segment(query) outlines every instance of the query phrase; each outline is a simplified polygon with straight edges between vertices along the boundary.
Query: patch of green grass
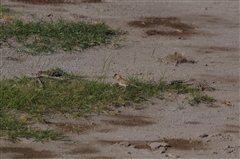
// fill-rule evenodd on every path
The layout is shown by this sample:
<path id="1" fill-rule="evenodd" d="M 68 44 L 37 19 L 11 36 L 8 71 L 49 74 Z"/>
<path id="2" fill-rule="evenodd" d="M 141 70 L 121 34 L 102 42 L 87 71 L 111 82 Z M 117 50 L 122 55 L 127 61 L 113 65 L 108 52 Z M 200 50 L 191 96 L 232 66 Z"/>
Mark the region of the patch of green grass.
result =
<path id="1" fill-rule="evenodd" d="M 111 36 L 116 35 L 117 31 L 112 29 L 104 23 L 99 23 L 78 21 L 76 22 L 72 21 L 68 21 L 60 19 L 56 21 L 49 21 L 41 20 L 38 22 L 24 21 L 20 19 L 14 19 L 14 20 L 1 23 L 0 42 L 4 42 L 8 43 L 10 47 L 17 47 L 9 43 L 9 39 L 14 40 L 21 46 L 17 46 L 18 51 L 25 52 L 29 54 L 52 53 L 58 49 L 66 51 L 72 51 L 78 48 L 84 49 L 93 46 L 109 43 Z"/>
<path id="2" fill-rule="evenodd" d="M 0 5 L 0 17 L 4 14 L 11 12 L 10 11 L 10 9 L 1 4 Z"/>
<path id="3" fill-rule="evenodd" d="M 6 21 L 11 21 L 13 17 L 12 17 L 10 13 L 11 13 L 10 9 L 6 7 L 0 3 L 0 18 L 1 22 Z"/>
<path id="4" fill-rule="evenodd" d="M 116 84 L 112 85 L 104 82 L 104 80 L 86 80 L 78 76 L 66 73 L 60 69 L 53 69 L 43 72 L 50 76 L 59 76 L 66 79 L 64 80 L 60 80 L 43 77 L 41 79 L 43 85 L 42 89 L 36 79 L 27 77 L 11 79 L 0 81 L 1 111 L 1 125 L 0 129 L 4 131 L 2 135 L 6 135 L 11 138 L 22 137 L 32 137 L 38 139 L 46 138 L 49 139 L 58 139 L 55 132 L 48 130 L 37 130 L 27 127 L 26 124 L 31 124 L 26 121 L 18 121 L 14 116 L 8 117 L 4 112 L 14 112 L 28 114 L 33 121 L 41 122 L 44 121 L 44 117 L 51 114 L 61 113 L 63 114 L 67 113 L 76 117 L 81 116 L 87 116 L 91 113 L 105 112 L 106 111 L 111 110 L 111 106 L 130 103 L 138 103 L 146 100 L 150 97 L 161 97 L 166 92 L 172 92 L 188 94 L 193 96 L 193 98 L 190 102 L 191 105 L 197 104 L 201 102 L 212 102 L 213 99 L 202 93 L 200 93 L 198 89 L 190 88 L 186 85 L 177 83 L 171 84 L 166 84 L 161 81 L 156 82 L 152 81 L 146 81 L 130 78 L 132 83 L 139 87 L 127 87 L 126 89 Z M 6 128 L 9 125 L 10 123 L 10 127 Z M 19 132 L 14 130 L 19 130 Z"/>
<path id="5" fill-rule="evenodd" d="M 215 99 L 211 97 L 207 96 L 207 95 L 200 92 L 193 92 L 192 95 L 193 97 L 190 101 L 189 99 L 189 104 L 192 106 L 196 105 L 200 103 L 211 103 L 215 101 Z"/>
<path id="6" fill-rule="evenodd" d="M 0 120 L 0 125 L 1 131 L 0 135 L 3 136 L 7 136 L 9 139 L 14 140 L 15 140 L 20 137 L 23 138 L 34 138 L 41 141 L 44 140 L 60 140 L 65 138 L 66 137 L 59 133 L 49 129 L 45 130 L 41 130 L 36 128 L 29 127 L 27 123 L 16 118 L 16 116 L 10 113 L 7 113 L 2 110 L 1 109 Z"/>

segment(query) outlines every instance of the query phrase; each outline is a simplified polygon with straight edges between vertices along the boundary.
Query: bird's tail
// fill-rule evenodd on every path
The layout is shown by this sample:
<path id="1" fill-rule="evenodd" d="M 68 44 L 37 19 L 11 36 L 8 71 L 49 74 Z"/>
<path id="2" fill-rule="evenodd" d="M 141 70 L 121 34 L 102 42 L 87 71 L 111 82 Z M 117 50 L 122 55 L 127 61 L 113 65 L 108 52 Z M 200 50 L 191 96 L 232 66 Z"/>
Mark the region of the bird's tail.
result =
<path id="1" fill-rule="evenodd" d="M 135 85 L 131 83 L 130 82 L 130 86 L 132 86 L 138 88 L 140 87 L 136 85 Z"/>

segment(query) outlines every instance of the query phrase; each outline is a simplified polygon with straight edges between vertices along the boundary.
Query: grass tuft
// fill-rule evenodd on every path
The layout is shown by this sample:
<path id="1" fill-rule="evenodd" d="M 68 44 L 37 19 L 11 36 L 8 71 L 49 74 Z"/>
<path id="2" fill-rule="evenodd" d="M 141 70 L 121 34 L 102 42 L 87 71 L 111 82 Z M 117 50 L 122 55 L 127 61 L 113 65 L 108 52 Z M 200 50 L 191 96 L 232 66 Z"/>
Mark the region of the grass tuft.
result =
<path id="1" fill-rule="evenodd" d="M 66 137 L 59 133 L 49 129 L 45 130 L 41 130 L 36 128 L 30 127 L 28 126 L 27 122 L 19 120 L 16 116 L 10 113 L 3 113 L 2 109 L 1 111 L 0 118 L 0 125 L 1 131 L 0 136 L 6 136 L 10 139 L 12 140 L 16 140 L 19 138 L 34 138 L 37 140 L 43 141 L 44 140 L 61 140 L 65 138 Z"/>
<path id="2" fill-rule="evenodd" d="M 21 46 L 17 46 L 18 50 L 33 55 L 41 53 L 52 53 L 58 49 L 66 51 L 73 51 L 78 48 L 84 49 L 88 48 L 92 46 L 109 43 L 111 36 L 116 35 L 117 31 L 110 28 L 110 27 L 103 23 L 85 22 L 81 21 L 75 22 L 71 21 L 67 21 L 60 19 L 55 22 L 42 20 L 38 22 L 27 22 L 20 19 L 14 19 L 14 20 L 1 23 L 2 32 L 1 30 L 0 35 L 0 42 L 4 42 L 8 43 L 10 47 L 17 47 L 13 44 L 8 42 L 13 39 Z"/>
<path id="3" fill-rule="evenodd" d="M 193 92 L 192 95 L 193 98 L 190 100 L 189 99 L 189 104 L 192 106 L 197 105 L 201 103 L 211 103 L 215 101 L 215 99 L 211 97 L 207 96 L 207 95 L 200 92 Z"/>
<path id="4" fill-rule="evenodd" d="M 0 5 L 0 18 L 3 14 L 10 13 L 10 9 L 1 4 Z"/>
<path id="5" fill-rule="evenodd" d="M 0 20 L 2 24 L 4 21 L 11 21 L 13 18 L 13 16 L 11 16 L 11 12 L 9 8 L 6 7 L 0 3 Z"/>
<path id="6" fill-rule="evenodd" d="M 129 103 L 138 103 L 146 100 L 150 97 L 161 97 L 166 92 L 175 92 L 178 94 L 182 93 L 191 95 L 193 97 L 189 102 L 192 106 L 204 102 L 214 102 L 213 98 L 201 93 L 196 89 L 187 87 L 187 85 L 177 83 L 171 84 L 166 84 L 161 81 L 156 82 L 152 81 L 142 81 L 134 78 L 130 78 L 130 81 L 139 87 L 127 87 L 126 89 L 117 85 L 118 84 L 111 85 L 100 80 L 87 80 L 83 79 L 79 76 L 69 74 L 58 68 L 42 72 L 50 76 L 60 76 L 66 80 L 58 80 L 45 77 L 40 77 L 44 87 L 40 87 L 40 86 L 36 79 L 27 77 L 11 79 L 0 81 L 1 109 L 1 123 L 0 128 L 2 131 L 2 136 L 7 136 L 13 139 L 19 137 L 31 137 L 39 140 L 46 139 L 54 140 L 63 138 L 63 136 L 52 130 L 43 130 L 31 128 L 32 123 L 27 120 L 43 123 L 44 117 L 48 115 L 59 113 L 65 114 L 66 113 L 76 117 L 81 116 L 87 116 L 91 113 L 95 113 L 104 112 L 112 109 L 115 105 L 124 104 L 129 105 Z M 21 120 L 6 112 L 12 112 L 26 114 Z"/>

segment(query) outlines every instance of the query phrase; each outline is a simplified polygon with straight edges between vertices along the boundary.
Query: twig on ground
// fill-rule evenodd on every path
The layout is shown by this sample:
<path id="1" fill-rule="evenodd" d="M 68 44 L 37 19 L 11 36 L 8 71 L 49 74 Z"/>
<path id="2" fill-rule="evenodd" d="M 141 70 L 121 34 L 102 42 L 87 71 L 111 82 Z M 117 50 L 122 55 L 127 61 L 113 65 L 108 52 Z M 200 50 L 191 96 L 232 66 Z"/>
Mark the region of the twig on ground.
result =
<path id="1" fill-rule="evenodd" d="M 36 77 L 37 80 L 40 85 L 41 89 L 43 86 L 43 85 L 40 79 L 41 78 Z"/>
<path id="2" fill-rule="evenodd" d="M 68 80 L 60 77 L 56 77 L 43 74 L 40 74 L 38 73 L 34 75 L 30 74 L 29 74 L 26 76 L 32 78 L 36 78 L 36 79 L 40 85 L 41 89 L 43 86 L 43 84 L 40 78 L 43 77 L 51 79 L 60 80 Z"/>

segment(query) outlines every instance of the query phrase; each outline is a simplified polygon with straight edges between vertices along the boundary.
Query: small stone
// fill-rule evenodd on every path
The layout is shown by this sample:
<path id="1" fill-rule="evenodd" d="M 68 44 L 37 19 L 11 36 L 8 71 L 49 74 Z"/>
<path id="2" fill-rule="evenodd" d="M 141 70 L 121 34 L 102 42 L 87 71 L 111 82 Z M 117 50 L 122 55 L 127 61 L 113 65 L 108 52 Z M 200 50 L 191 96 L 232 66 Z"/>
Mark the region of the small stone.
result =
<path id="1" fill-rule="evenodd" d="M 132 145 L 127 141 L 122 141 L 124 142 L 120 142 L 119 145 L 122 146 L 128 147 Z"/>
<path id="2" fill-rule="evenodd" d="M 217 134 L 212 134 L 211 137 L 219 137 L 223 135 L 220 133 L 215 133 Z"/>
<path id="3" fill-rule="evenodd" d="M 209 8 L 207 7 L 202 7 L 201 10 L 207 10 Z"/>
<path id="4" fill-rule="evenodd" d="M 171 154 L 167 154 L 166 157 L 175 158 L 179 158 L 179 156 Z"/>
<path id="5" fill-rule="evenodd" d="M 162 142 L 152 142 L 154 143 L 150 143 L 149 145 L 151 148 L 152 149 L 158 149 L 160 147 L 168 147 L 169 145 L 169 144 Z"/>
<path id="6" fill-rule="evenodd" d="M 131 145 L 128 147 L 132 148 L 136 148 L 136 145 Z"/>
<path id="7" fill-rule="evenodd" d="M 211 152 L 214 154 L 219 154 L 216 152 Z"/>
<path id="8" fill-rule="evenodd" d="M 162 154 L 166 152 L 167 148 L 163 147 L 161 147 L 157 150 L 159 151 L 157 152 Z"/>
<path id="9" fill-rule="evenodd" d="M 228 150 L 227 153 L 231 153 L 235 150 Z"/>
<path id="10" fill-rule="evenodd" d="M 227 152 L 225 153 L 232 153 L 234 151 L 234 147 L 228 145 L 224 150 Z"/>
<path id="11" fill-rule="evenodd" d="M 209 135 L 205 133 L 203 134 L 198 136 L 202 138 L 210 136 Z"/>
<path id="12" fill-rule="evenodd" d="M 228 145 L 226 148 L 232 148 L 232 147 Z"/>

